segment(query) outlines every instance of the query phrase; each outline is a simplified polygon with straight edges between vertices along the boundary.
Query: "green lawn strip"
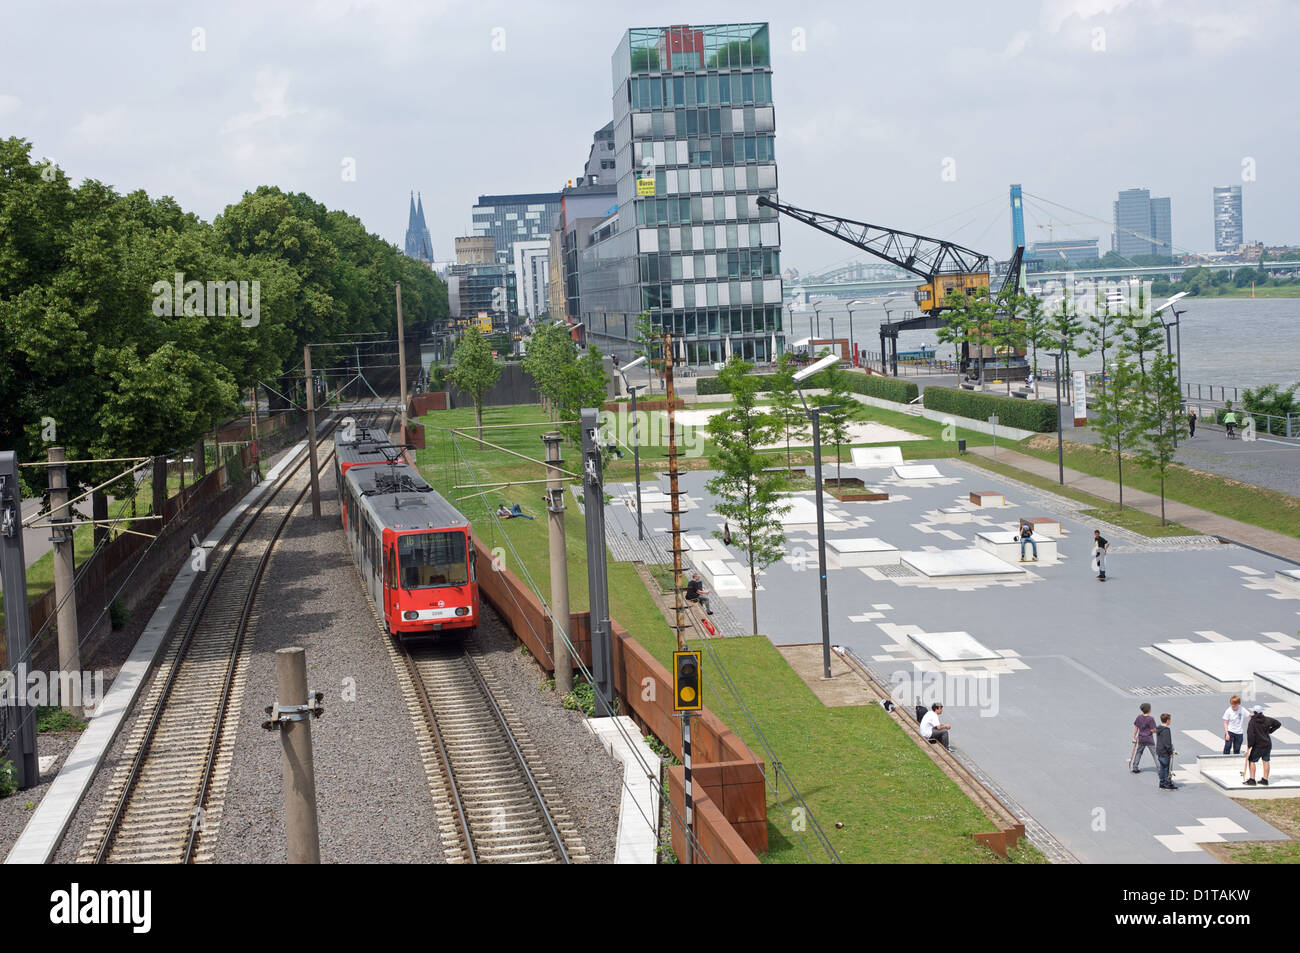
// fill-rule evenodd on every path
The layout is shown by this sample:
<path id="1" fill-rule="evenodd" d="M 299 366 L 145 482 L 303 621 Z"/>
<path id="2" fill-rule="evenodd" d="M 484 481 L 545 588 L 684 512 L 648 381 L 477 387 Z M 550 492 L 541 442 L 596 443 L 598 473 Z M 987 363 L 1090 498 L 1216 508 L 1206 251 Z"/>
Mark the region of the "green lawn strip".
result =
<path id="1" fill-rule="evenodd" d="M 981 457 L 969 457 L 968 461 L 977 466 L 1088 505 L 1090 509 L 1080 511 L 1081 515 L 1098 519 L 1149 537 L 1185 536 L 1198 535 L 1195 531 L 1174 522 L 1162 526 L 1158 517 L 1130 507 L 1119 510 L 1114 503 L 1067 486 L 1063 487 L 1053 481 L 1004 463 L 992 461 Z"/>
<path id="2" fill-rule="evenodd" d="M 1175 465 L 1166 477 L 1166 499 L 1179 502 L 1246 523 L 1293 536 L 1300 536 L 1300 498 L 1251 484 Z M 1081 472 L 1113 481 L 1117 475 L 1114 461 L 1097 448 L 1067 441 L 1064 446 L 1065 466 Z M 1159 495 L 1159 477 L 1136 465 L 1136 461 L 1125 459 L 1124 486 Z M 1050 448 L 1041 446 L 1041 438 L 1031 438 L 1019 446 L 1020 451 L 1054 463 L 1057 458 L 1055 440 Z"/>
<path id="3" fill-rule="evenodd" d="M 1279 864 L 1300 864 L 1300 804 L 1300 800 L 1289 798 L 1272 799 L 1248 799 L 1239 802 L 1264 820 L 1292 838 L 1284 841 L 1260 841 L 1228 842 L 1209 845 L 1215 856 L 1221 860 L 1232 863 Z"/>
<path id="4" fill-rule="evenodd" d="M 796 784 L 829 841 L 846 863 L 965 863 L 994 861 L 994 855 L 974 842 L 972 834 L 992 830 L 991 823 L 877 706 L 829 708 L 822 704 L 766 638 L 745 637 L 713 641 L 713 646 L 771 746 Z M 769 848 L 765 863 L 807 863 L 808 857 L 791 827 L 796 805 L 783 790 L 784 811 L 768 788 Z M 704 655 L 704 703 L 725 717 L 735 703 L 709 680 L 710 655 Z M 729 722 L 756 754 L 763 751 L 744 720 L 728 717 Z M 815 862 L 826 862 L 826 856 L 810 829 L 801 835 Z"/>
<path id="5" fill-rule="evenodd" d="M 738 638 L 712 642 L 780 759 L 802 790 L 813 813 L 845 860 L 978 862 L 996 859 L 972 840 L 971 833 L 992 829 L 988 821 L 878 708 L 825 708 L 765 638 Z M 481 482 L 540 479 L 541 468 L 459 437 L 460 454 L 452 446 L 447 427 L 473 427 L 473 410 L 434 411 L 422 418 L 430 446 L 416 455 L 425 478 L 469 517 L 486 546 L 501 550 L 507 568 L 530 580 L 549 601 L 548 532 L 541 503 L 541 484 L 517 484 L 480 494 L 458 486 L 472 482 L 466 461 Z M 609 563 L 611 615 L 667 668 L 675 645 L 673 634 L 632 563 Z M 572 610 L 586 609 L 585 519 L 567 493 L 566 532 Z M 769 850 L 764 862 L 807 862 L 786 816 L 769 794 Z M 535 458 L 543 457 L 542 426 L 484 430 L 484 439 Z M 484 423 L 535 423 L 546 419 L 536 406 L 485 408 Z M 709 685 L 706 654 L 706 702 L 739 731 L 745 724 L 727 713 L 735 708 L 734 699 Z M 487 510 L 517 501 L 535 520 L 494 521 Z M 567 468 L 578 466 L 575 449 L 563 447 Z M 1030 847 L 1016 859 L 1037 855 Z M 743 729 L 739 732 L 750 744 L 755 740 Z M 834 821 L 843 820 L 846 827 L 835 831 Z M 812 835 L 804 834 L 817 858 Z"/>

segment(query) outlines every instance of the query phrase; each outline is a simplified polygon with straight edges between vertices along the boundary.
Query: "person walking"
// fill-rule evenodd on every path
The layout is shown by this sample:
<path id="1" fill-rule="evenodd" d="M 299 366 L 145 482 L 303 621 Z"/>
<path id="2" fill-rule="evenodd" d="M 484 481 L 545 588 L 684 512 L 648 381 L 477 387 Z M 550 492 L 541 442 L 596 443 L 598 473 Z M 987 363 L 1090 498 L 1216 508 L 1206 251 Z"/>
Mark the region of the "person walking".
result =
<path id="1" fill-rule="evenodd" d="M 1155 754 L 1157 759 L 1159 775 L 1159 788 L 1165 790 L 1178 790 L 1177 786 L 1172 783 L 1170 775 L 1170 768 L 1172 756 L 1176 753 L 1172 744 L 1171 715 L 1164 712 L 1160 717 L 1161 724 L 1156 730 Z"/>
<path id="2" fill-rule="evenodd" d="M 1027 520 L 1021 519 L 1018 536 L 1016 538 L 1020 545 L 1020 561 L 1026 561 L 1025 556 L 1025 547 L 1027 542 L 1032 548 L 1034 561 L 1038 561 L 1038 556 L 1036 542 L 1033 538 L 1034 525 Z"/>
<path id="3" fill-rule="evenodd" d="M 1230 703 L 1223 716 L 1224 732 L 1224 741 L 1223 754 L 1240 754 L 1243 740 L 1245 722 L 1247 713 L 1241 705 L 1240 695 L 1233 695 L 1230 699 Z"/>
<path id="4" fill-rule="evenodd" d="M 1094 530 L 1093 567 L 1098 573 L 1099 581 L 1106 581 L 1106 558 L 1110 543 L 1101 535 L 1099 530 Z"/>
<path id="5" fill-rule="evenodd" d="M 1270 769 L 1271 741 L 1271 734 L 1281 727 L 1281 723 L 1276 719 L 1266 716 L 1264 706 L 1257 704 L 1252 709 L 1252 714 L 1247 726 L 1246 737 L 1249 777 L 1244 783 L 1248 786 L 1256 786 L 1255 771 L 1257 762 L 1263 761 L 1262 777 L 1258 783 L 1267 787 Z"/>
<path id="6" fill-rule="evenodd" d="M 1194 438 L 1197 420 L 1195 412 L 1191 411 L 1188 416 L 1189 432 L 1189 436 Z"/>
<path id="7" fill-rule="evenodd" d="M 1158 760 L 1155 750 L 1155 731 L 1157 727 L 1155 719 L 1150 715 L 1151 705 L 1145 702 L 1140 705 L 1140 715 L 1135 719 L 1133 738 L 1134 747 L 1129 766 L 1132 773 L 1140 773 L 1140 763 L 1145 752 L 1150 750 L 1153 760 Z"/>

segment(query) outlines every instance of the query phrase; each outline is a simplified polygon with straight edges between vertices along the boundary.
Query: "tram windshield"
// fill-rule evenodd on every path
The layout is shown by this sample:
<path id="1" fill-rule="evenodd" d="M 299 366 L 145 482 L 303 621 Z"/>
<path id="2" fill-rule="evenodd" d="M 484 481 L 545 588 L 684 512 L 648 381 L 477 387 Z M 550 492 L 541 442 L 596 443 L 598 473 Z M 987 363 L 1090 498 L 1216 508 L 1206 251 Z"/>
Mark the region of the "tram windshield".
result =
<path id="1" fill-rule="evenodd" d="M 466 585 L 469 580 L 467 560 L 466 537 L 463 531 L 448 531 L 401 535 L 398 539 L 398 564 L 402 589 L 416 589 Z"/>

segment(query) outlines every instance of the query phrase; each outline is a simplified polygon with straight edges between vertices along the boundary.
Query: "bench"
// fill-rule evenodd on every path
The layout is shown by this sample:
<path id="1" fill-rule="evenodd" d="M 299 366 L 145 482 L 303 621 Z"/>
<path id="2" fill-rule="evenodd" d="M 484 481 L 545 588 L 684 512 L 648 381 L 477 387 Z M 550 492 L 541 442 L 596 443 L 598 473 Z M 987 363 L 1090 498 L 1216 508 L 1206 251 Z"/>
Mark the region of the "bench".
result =
<path id="1" fill-rule="evenodd" d="M 1006 505 L 1005 496 L 1001 492 L 993 491 L 972 491 L 969 496 L 969 499 L 972 504 L 982 507 L 1001 507 Z"/>
<path id="2" fill-rule="evenodd" d="M 994 555 L 1007 562 L 1020 563 L 1020 543 L 1015 540 L 1016 533 L 1011 531 L 984 531 L 976 534 L 975 541 L 977 547 Z M 1036 531 L 1032 538 L 1037 542 L 1038 562 L 1045 564 L 1052 564 L 1058 561 L 1057 540 L 1048 536 L 1040 536 Z M 1033 549 L 1026 545 L 1025 554 L 1026 561 L 1032 559 Z"/>

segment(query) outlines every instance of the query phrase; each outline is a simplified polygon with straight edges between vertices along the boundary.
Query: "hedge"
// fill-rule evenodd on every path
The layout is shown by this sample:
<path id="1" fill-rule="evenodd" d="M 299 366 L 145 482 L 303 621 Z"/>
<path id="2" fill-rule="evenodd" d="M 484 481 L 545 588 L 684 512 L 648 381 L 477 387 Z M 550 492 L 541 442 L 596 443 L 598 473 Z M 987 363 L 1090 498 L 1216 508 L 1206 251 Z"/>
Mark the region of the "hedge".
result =
<path id="1" fill-rule="evenodd" d="M 1057 404 L 1023 399 L 1002 397 L 989 394 L 929 385 L 925 390 L 923 404 L 928 409 L 987 422 L 990 416 L 996 414 L 1001 425 L 1042 433 L 1057 432 Z"/>
<path id="2" fill-rule="evenodd" d="M 919 389 L 914 382 L 848 371 L 846 375 L 848 391 L 900 403 L 909 403 L 918 397 Z M 702 395 L 709 394 L 721 394 L 729 392 L 720 377 L 702 377 L 697 380 L 697 393 Z M 770 391 L 771 374 L 753 375 L 759 382 L 759 392 Z M 826 386 L 820 374 L 809 379 L 806 385 L 809 390 Z"/>

